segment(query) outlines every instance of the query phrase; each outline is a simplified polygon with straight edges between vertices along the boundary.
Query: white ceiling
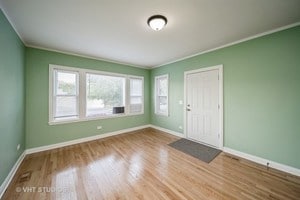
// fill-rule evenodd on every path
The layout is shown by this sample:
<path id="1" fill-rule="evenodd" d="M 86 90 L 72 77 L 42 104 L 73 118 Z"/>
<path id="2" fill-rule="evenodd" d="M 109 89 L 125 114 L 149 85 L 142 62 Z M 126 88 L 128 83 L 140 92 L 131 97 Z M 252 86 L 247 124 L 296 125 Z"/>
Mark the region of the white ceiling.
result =
<path id="1" fill-rule="evenodd" d="M 101 59 L 142 67 L 152 67 L 161 65 L 242 39 L 300 21 L 300 0 L 0 0 L 2 9 L 26 45 L 36 47 Z M 147 27 L 147 19 L 154 14 L 162 14 L 168 18 L 168 23 L 164 30 L 156 32 Z"/>

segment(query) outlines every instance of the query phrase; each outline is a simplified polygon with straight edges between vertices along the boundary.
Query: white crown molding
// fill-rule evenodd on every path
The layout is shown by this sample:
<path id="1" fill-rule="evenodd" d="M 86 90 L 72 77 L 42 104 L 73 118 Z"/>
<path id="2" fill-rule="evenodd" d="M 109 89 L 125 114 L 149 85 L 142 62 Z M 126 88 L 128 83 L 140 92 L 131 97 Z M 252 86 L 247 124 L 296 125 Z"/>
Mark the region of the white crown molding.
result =
<path id="1" fill-rule="evenodd" d="M 300 25 L 300 22 L 296 22 L 296 23 L 291 24 L 274 29 L 261 33 L 242 39 L 224 45 L 214 48 L 208 50 L 202 51 L 198 53 L 188 56 L 172 61 L 159 65 L 152 67 L 151 69 L 162 67 L 166 65 L 174 63 L 185 60 L 189 58 L 190 58 L 214 51 L 228 47 L 241 43 L 254 39 L 268 35 L 291 28 L 295 27 Z"/>
<path id="2" fill-rule="evenodd" d="M 5 179 L 1 185 L 0 188 L 0 199 L 1 199 L 7 188 L 10 183 L 15 175 L 20 165 L 24 159 L 26 154 L 26 151 L 22 151 L 24 152 L 21 154 L 16 162 Z"/>
<path id="3" fill-rule="evenodd" d="M 68 55 L 80 57 L 85 58 L 101 61 L 106 62 L 122 65 L 132 67 L 146 69 L 151 69 L 151 67 L 146 67 L 142 66 L 134 65 L 128 63 L 115 61 L 116 60 L 111 60 L 98 57 L 94 56 L 90 56 L 81 54 L 73 53 L 66 51 L 58 50 L 50 48 L 42 47 L 34 45 L 27 44 L 24 46 L 28 47 L 43 50 L 59 53 Z"/>
<path id="4" fill-rule="evenodd" d="M 27 46 L 25 41 L 24 38 L 22 38 L 20 33 L 18 32 L 16 27 L 12 22 L 12 21 L 8 15 L 6 13 L 1 3 L 1 0 L 0 2 L 0 8 L 2 11 L 4 15 L 8 21 L 15 32 L 18 36 L 20 40 L 21 40 L 25 47 L 26 46 Z"/>
<path id="5" fill-rule="evenodd" d="M 267 163 L 270 168 L 273 168 L 287 173 L 298 176 L 300 177 L 300 169 L 295 168 L 284 164 L 279 163 L 263 158 L 249 154 L 242 152 L 226 147 L 224 147 L 223 150 L 226 153 L 234 155 L 251 161 L 262 165 L 267 166 Z"/>
<path id="6" fill-rule="evenodd" d="M 26 47 L 29 47 L 43 50 L 55 52 L 64 54 L 69 55 L 85 58 L 97 60 L 111 63 L 128 66 L 131 67 L 146 69 L 151 69 L 151 67 L 147 67 L 134 65 L 128 63 L 115 61 L 94 56 L 90 56 L 74 53 L 70 53 L 72 52 L 58 50 L 50 48 L 43 47 L 39 46 L 31 45 L 25 42 L 25 39 L 20 36 L 22 35 L 18 32 L 16 27 L 12 21 L 3 8 L 0 0 L 0 8 L 14 30 L 20 39 Z"/>
<path id="7" fill-rule="evenodd" d="M 147 66 L 149 67 L 135 65 L 123 62 L 120 62 L 113 60 L 102 58 L 95 56 L 91 56 L 74 53 L 73 53 L 66 51 L 58 50 L 50 48 L 42 47 L 40 46 L 30 45 L 25 42 L 24 38 L 22 38 L 20 33 L 18 32 L 16 27 L 12 22 L 10 18 L 6 13 L 0 1 L 0 8 L 20 39 L 26 47 L 29 47 L 44 50 L 75 56 L 97 60 L 107 62 L 123 65 L 137 68 L 148 69 L 152 69 L 160 67 L 177 62 L 190 58 L 207 53 L 214 51 L 231 46 L 250 40 L 257 38 L 287 29 L 298 26 L 300 25 L 300 22 L 298 22 L 284 26 L 277 28 L 261 33 L 233 42 L 214 48 L 203 51 L 202 51 L 198 53 L 168 62 L 155 66 Z"/>

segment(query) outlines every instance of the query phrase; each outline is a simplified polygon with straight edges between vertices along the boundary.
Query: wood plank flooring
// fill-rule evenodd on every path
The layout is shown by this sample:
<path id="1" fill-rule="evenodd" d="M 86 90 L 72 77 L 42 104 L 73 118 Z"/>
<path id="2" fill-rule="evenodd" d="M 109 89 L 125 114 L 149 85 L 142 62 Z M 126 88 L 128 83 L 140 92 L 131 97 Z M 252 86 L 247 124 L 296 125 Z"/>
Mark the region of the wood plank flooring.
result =
<path id="1" fill-rule="evenodd" d="M 293 176 L 285 173 L 270 169 L 260 165 L 222 153 L 208 164 L 174 149 L 167 145 L 180 138 L 152 129 L 143 130 L 84 143 L 34 154 L 27 155 L 3 197 L 3 199 L 31 199 L 61 199 L 65 200 L 98 199 L 127 199 L 131 200 L 138 199 L 154 200 L 163 199 L 185 200 L 190 199 L 200 200 L 215 199 L 245 200 L 250 199 L 300 199 L 300 177 Z"/>

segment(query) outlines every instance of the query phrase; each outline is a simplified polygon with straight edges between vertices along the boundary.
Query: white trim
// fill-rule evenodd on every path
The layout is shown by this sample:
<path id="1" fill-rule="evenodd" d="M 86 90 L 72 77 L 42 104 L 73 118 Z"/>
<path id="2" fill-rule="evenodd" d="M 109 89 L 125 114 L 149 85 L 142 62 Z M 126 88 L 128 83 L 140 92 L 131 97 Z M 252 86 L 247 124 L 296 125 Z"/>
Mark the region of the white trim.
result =
<path id="1" fill-rule="evenodd" d="M 6 13 L 4 10 L 3 6 L 1 4 L 1 0 L 0 3 L 0 8 L 2 11 L 7 20 L 17 35 L 24 45 L 24 46 L 28 46 L 27 45 L 25 41 L 21 36 L 17 30 L 16 27 L 10 18 Z"/>
<path id="2" fill-rule="evenodd" d="M 159 130 L 160 131 L 165 132 L 178 137 L 182 138 L 185 136 L 183 135 L 185 134 L 181 133 L 171 130 L 164 128 L 154 125 L 150 124 L 150 126 L 148 127 Z"/>
<path id="3" fill-rule="evenodd" d="M 267 163 L 269 163 L 269 167 L 276 169 L 280 171 L 292 174 L 300 177 L 300 169 L 295 168 L 290 166 L 279 163 L 269 160 L 256 156 L 238 151 L 227 147 L 224 147 L 220 150 L 222 150 L 226 153 L 234 155 L 251 161 L 260 164 L 265 165 L 266 167 Z M 164 132 L 168 133 L 181 138 L 184 138 L 185 136 L 184 134 L 177 132 L 164 128 L 150 124 L 149 127 Z"/>
<path id="4" fill-rule="evenodd" d="M 219 82 L 219 101 L 218 103 L 220 107 L 219 108 L 219 136 L 220 134 L 219 141 L 219 145 L 215 148 L 221 149 L 222 151 L 223 147 L 224 134 L 223 127 L 223 65 L 218 65 L 214 66 L 201 68 L 195 70 L 185 71 L 184 74 L 184 102 L 183 106 L 184 120 L 184 137 L 187 138 L 187 119 L 186 115 L 187 115 L 186 107 L 187 101 L 186 103 L 187 95 L 187 75 L 190 74 L 197 73 L 201 72 L 214 70 L 218 70 Z"/>
<path id="5" fill-rule="evenodd" d="M 198 53 L 190 55 L 185 57 L 158 65 L 151 68 L 152 69 L 162 67 L 166 65 L 178 62 L 184 60 L 207 53 L 221 49 L 238 44 L 244 42 L 261 37 L 268 35 L 291 28 L 295 27 L 299 25 L 300 25 L 300 22 L 295 22 L 297 23 L 294 23 L 284 26 L 260 33 L 249 37 L 232 42 L 226 44 L 218 47 L 202 51 Z"/>
<path id="6" fill-rule="evenodd" d="M 25 46 L 37 49 L 43 50 L 60 53 L 64 54 L 69 55 L 85 58 L 97 60 L 105 62 L 113 63 L 126 66 L 131 67 L 146 69 L 151 69 L 160 67 L 180 61 L 193 57 L 200 55 L 217 50 L 237 44 L 250 40 L 264 36 L 281 31 L 298 26 L 300 22 L 293 23 L 288 25 L 277 28 L 267 31 L 248 37 L 227 44 L 214 48 L 202 51 L 198 53 L 175 60 L 168 62 L 155 66 L 140 66 L 118 61 L 102 58 L 95 56 L 82 55 L 77 53 L 73 53 L 61 50 L 57 50 L 50 48 L 42 47 L 34 45 L 30 45 L 26 43 L 24 39 L 21 36 L 7 14 L 6 13 L 0 1 L 0 8 L 18 36 Z"/>
<path id="7" fill-rule="evenodd" d="M 105 62 L 110 63 L 121 65 L 128 67 L 140 68 L 145 69 L 151 69 L 151 67 L 144 66 L 140 66 L 127 63 L 123 62 L 121 62 L 114 60 L 107 59 L 95 56 L 91 56 L 75 53 L 70 52 L 68 51 L 52 49 L 52 48 L 43 47 L 35 45 L 32 45 L 24 43 L 26 47 L 34 48 L 36 49 L 48 51 L 59 53 L 67 55 L 69 55 L 84 58 L 96 60 Z"/>
<path id="8" fill-rule="evenodd" d="M 78 108 L 79 114 L 78 112 L 79 119 L 85 118 L 86 114 L 86 72 L 82 71 L 81 71 L 77 74 L 79 74 L 78 80 L 79 78 L 78 85 L 79 83 L 78 87 L 79 91 L 78 96 L 79 94 L 78 103 Z"/>
<path id="9" fill-rule="evenodd" d="M 121 134 L 125 133 L 139 130 L 143 129 L 148 128 L 151 126 L 149 125 L 145 125 L 141 126 L 125 129 L 120 130 L 112 132 L 110 132 L 98 135 L 87 137 L 82 138 L 68 141 L 54 144 L 39 147 L 31 148 L 26 150 L 26 155 L 29 154 L 45 151 L 63 147 L 67 146 L 81 143 L 91 141 L 100 139 L 104 138 Z"/>
<path id="10" fill-rule="evenodd" d="M 288 173 L 295 175 L 300 177 L 300 169 L 295 168 L 290 166 L 279 163 L 263 158 L 249 154 L 242 152 L 226 147 L 224 147 L 223 150 L 226 153 L 234 155 L 251 161 L 262 165 L 267 166 L 267 163 L 269 163 L 268 167 L 272 168 Z"/>
<path id="11" fill-rule="evenodd" d="M 219 69 L 219 73 L 218 77 L 219 81 L 219 115 L 219 132 L 220 136 L 219 141 L 219 149 L 221 149 L 222 150 L 224 146 L 224 113 L 224 106 L 223 104 L 224 98 L 223 94 L 224 96 L 223 89 L 224 91 L 223 80 L 223 65 L 220 65 Z"/>
<path id="12" fill-rule="evenodd" d="M 183 137 L 183 134 L 167 129 L 159 127 L 154 125 L 149 124 L 147 125 L 146 125 L 130 128 L 112 132 L 102 134 L 78 139 L 65 142 L 57 143 L 55 144 L 38 147 L 27 149 L 22 153 L 14 165 L 4 181 L 1 185 L 0 188 L 0 199 L 1 199 L 6 190 L 14 176 L 23 160 L 24 160 L 25 156 L 31 154 L 49 150 L 63 147 L 67 146 L 81 143 L 91 141 L 108 137 L 130 132 L 139 130 L 147 128 L 152 128 L 171 134 L 179 137 Z"/>
<path id="13" fill-rule="evenodd" d="M 1 199 L 7 188 L 15 175 L 15 174 L 17 171 L 20 165 L 24 159 L 26 154 L 26 151 L 24 151 L 19 157 L 18 159 L 12 168 L 7 176 L 3 182 L 0 187 L 0 199 Z"/>
<path id="14" fill-rule="evenodd" d="M 140 76 L 127 74 L 123 74 L 111 72 L 81 68 L 62 66 L 53 64 L 49 64 L 49 98 L 48 107 L 49 111 L 48 122 L 49 125 L 63 124 L 70 123 L 86 121 L 113 118 L 130 116 L 137 115 L 144 115 L 144 94 L 145 90 L 144 85 L 144 76 Z M 121 114 L 115 114 L 104 116 L 94 116 L 90 117 L 85 115 L 86 109 L 86 81 L 85 81 L 87 73 L 101 75 L 113 76 L 123 78 L 125 79 L 125 87 L 127 90 L 125 90 L 125 112 Z M 78 117 L 74 118 L 58 120 L 54 120 L 53 105 L 55 102 L 53 99 L 54 90 L 53 86 L 55 82 L 53 74 L 54 70 L 62 71 L 66 71 L 74 73 L 76 72 L 79 80 L 79 84 L 77 90 L 79 87 L 78 102 Z M 137 113 L 130 113 L 128 108 L 126 108 L 128 103 L 128 96 L 130 96 L 130 89 L 128 90 L 128 81 L 132 78 L 134 78 L 142 80 L 142 108 L 141 112 Z M 78 79 L 77 82 L 78 84 Z"/>
<path id="15" fill-rule="evenodd" d="M 184 134 L 164 128 L 160 127 L 150 124 L 142 126 L 136 127 L 121 130 L 103 134 L 89 137 L 78 139 L 60 143 L 33 148 L 28 149 L 23 152 L 18 159 L 4 181 L 0 187 L 0 200 L 4 193 L 14 176 L 20 165 L 24 159 L 26 155 L 53 149 L 67 146 L 80 143 L 86 142 L 103 138 L 117 135 L 129 132 L 140 130 L 146 128 L 151 128 L 168 133 L 175 136 L 182 138 L 184 137 Z M 227 147 L 223 147 L 223 151 L 230 154 L 252 161 L 259 164 L 265 165 L 269 162 L 269 167 L 288 173 L 298 176 L 300 176 L 300 169 L 299 169 L 282 164 L 262 158 L 245 153 Z"/>

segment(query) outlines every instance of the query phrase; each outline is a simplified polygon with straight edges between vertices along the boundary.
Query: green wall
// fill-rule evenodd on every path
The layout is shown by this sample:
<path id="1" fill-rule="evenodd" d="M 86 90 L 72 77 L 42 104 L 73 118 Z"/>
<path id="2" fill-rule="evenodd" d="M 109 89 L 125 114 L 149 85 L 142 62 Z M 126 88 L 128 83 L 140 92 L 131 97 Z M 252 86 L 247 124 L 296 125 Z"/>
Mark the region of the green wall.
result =
<path id="1" fill-rule="evenodd" d="M 1 9 L 0 10 L 0 90 L 1 94 L 0 101 L 0 186 L 5 179 L 22 152 L 24 151 L 25 144 L 24 143 L 25 139 L 24 112 L 25 106 L 24 72 L 25 47 L 5 17 Z M 17 145 L 20 144 L 20 148 L 17 152 Z"/>
<path id="2" fill-rule="evenodd" d="M 152 70 L 151 73 L 152 93 L 151 106 L 151 123 L 155 125 L 179 132 L 183 132 L 178 127 L 183 124 L 183 106 L 178 104 L 178 100 L 183 100 L 183 91 L 184 71 L 205 67 L 223 64 L 224 76 L 224 146 L 247 153 L 288 165 L 300 169 L 300 161 L 299 157 L 300 147 L 300 36 L 300 25 L 293 28 L 255 39 L 232 46 L 163 66 Z M 168 72 L 170 80 L 170 117 L 161 117 L 154 114 L 153 104 L 154 84 L 153 86 L 154 75 L 160 75 Z"/>
<path id="3" fill-rule="evenodd" d="M 138 68 L 113 63 L 74 56 L 54 52 L 31 48 L 26 48 L 26 131 L 26 148 L 30 148 L 52 144 L 100 134 L 149 124 L 150 120 L 150 113 L 149 104 L 150 84 L 149 86 L 150 70 Z M 143 115 L 139 115 L 109 119 L 105 119 L 56 125 L 48 125 L 48 119 L 49 73 L 49 64 L 54 64 L 66 66 L 84 68 L 105 71 L 142 76 L 144 77 L 145 89 L 145 107 Z M 95 128 L 99 125 L 103 126 L 100 131 Z"/>

